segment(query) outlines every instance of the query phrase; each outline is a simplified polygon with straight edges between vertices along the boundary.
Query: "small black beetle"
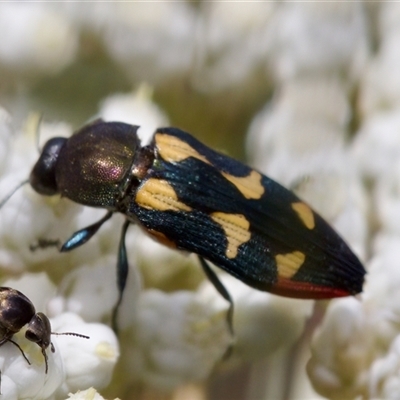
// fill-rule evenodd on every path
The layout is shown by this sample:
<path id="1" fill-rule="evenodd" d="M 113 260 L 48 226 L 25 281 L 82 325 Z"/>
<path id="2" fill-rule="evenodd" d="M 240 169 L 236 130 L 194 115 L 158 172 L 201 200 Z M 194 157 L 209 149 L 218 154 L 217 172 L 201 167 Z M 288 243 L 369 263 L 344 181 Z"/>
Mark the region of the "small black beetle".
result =
<path id="1" fill-rule="evenodd" d="M 161 243 L 174 248 L 197 254 L 204 271 L 219 292 L 230 304 L 228 320 L 231 331 L 233 306 L 230 295 L 206 261 L 210 261 L 253 288 L 292 298 L 322 299 L 358 294 L 362 289 L 365 269 L 350 248 L 328 223 L 293 193 L 255 169 L 209 148 L 189 134 L 176 128 L 161 128 L 156 130 L 149 146 L 141 146 L 137 133 L 138 127 L 123 123 L 97 120 L 80 129 L 69 138 L 54 137 L 47 142 L 30 175 L 29 181 L 33 189 L 43 195 L 59 194 L 79 204 L 107 209 L 106 215 L 97 222 L 74 233 L 61 247 L 61 251 L 69 251 L 87 242 L 116 211 L 126 216 L 119 245 L 117 281 L 119 296 L 113 315 L 113 326 L 116 330 L 117 309 L 121 302 L 128 272 L 128 264 L 124 239 L 129 223 L 138 224 L 148 234 Z"/>
<path id="2" fill-rule="evenodd" d="M 13 343 L 21 352 L 26 361 L 31 364 L 21 347 L 16 342 L 12 340 L 13 335 L 21 330 L 24 325 L 28 324 L 25 337 L 29 340 L 37 344 L 41 349 L 45 362 L 45 372 L 48 373 L 48 357 L 45 350 L 50 346 L 52 352 L 56 352 L 50 337 L 51 334 L 60 335 L 70 335 L 88 339 L 90 337 L 73 332 L 59 333 L 51 332 L 51 325 L 47 316 L 41 312 L 36 313 L 35 308 L 30 300 L 22 293 L 17 290 L 7 287 L 0 287 L 0 346 L 7 342 Z"/>

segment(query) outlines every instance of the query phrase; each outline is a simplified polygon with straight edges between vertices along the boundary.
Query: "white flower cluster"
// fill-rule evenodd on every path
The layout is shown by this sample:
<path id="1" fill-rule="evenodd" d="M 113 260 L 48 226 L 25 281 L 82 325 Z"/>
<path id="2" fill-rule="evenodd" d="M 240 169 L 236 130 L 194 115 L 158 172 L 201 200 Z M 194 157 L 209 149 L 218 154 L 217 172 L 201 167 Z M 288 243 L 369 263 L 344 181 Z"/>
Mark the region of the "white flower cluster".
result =
<path id="1" fill-rule="evenodd" d="M 35 399 L 45 399 L 66 398 L 67 394 L 80 388 L 94 386 L 101 388 L 106 386 L 110 382 L 113 369 L 119 355 L 119 345 L 114 333 L 109 327 L 99 323 L 86 323 L 76 314 L 64 312 L 51 319 L 52 334 L 51 339 L 55 351 L 52 353 L 50 346 L 45 350 L 48 358 L 48 370 L 46 374 L 45 358 L 37 344 L 23 337 L 24 329 L 15 334 L 13 338 L 25 354 L 31 364 L 21 355 L 20 351 L 13 343 L 7 342 L 2 345 L 0 355 L 1 383 L 1 394 L 4 399 L 11 400 L 24 398 Z M 40 274 L 26 274 L 18 280 L 10 279 L 4 282 L 4 286 L 17 288 L 29 297 L 39 309 L 43 309 L 46 302 L 54 293 L 56 289 L 44 273 Z M 71 335 L 56 335 L 69 332 L 87 336 L 89 339 Z"/>
<path id="2" fill-rule="evenodd" d="M 0 200 L 18 184 L 26 180 L 44 142 L 54 136 L 69 137 L 78 123 L 95 118 L 140 125 L 139 135 L 145 145 L 157 127 L 177 124 L 197 136 L 199 131 L 209 131 L 210 142 L 221 127 L 233 148 L 238 149 L 237 127 L 249 127 L 247 141 L 249 160 L 261 171 L 295 191 L 331 223 L 366 264 L 369 273 L 362 296 L 331 301 L 322 319 L 320 306 L 311 301 L 287 299 L 254 290 L 221 272 L 219 276 L 234 300 L 233 338 L 227 324 L 228 305 L 204 277 L 196 259 L 155 243 L 134 226 L 129 228 L 126 240 L 130 270 L 119 318 L 119 338 L 107 326 L 116 300 L 116 256 L 123 216 L 113 216 L 85 246 L 61 255 L 56 248 L 74 232 L 99 220 L 106 210 L 84 208 L 61 197 L 41 197 L 25 184 L 0 208 L 0 257 L 1 285 L 16 288 L 28 296 L 36 308 L 50 317 L 53 332 L 75 332 L 91 338 L 52 335 L 55 353 L 48 347 L 49 371 L 45 375 L 43 355 L 37 345 L 25 339 L 23 329 L 13 337 L 33 365 L 29 365 L 12 342 L 0 346 L 1 399 L 102 399 L 97 390 L 107 389 L 110 399 L 153 390 L 173 392 L 189 383 L 203 385 L 212 374 L 218 377 L 240 369 L 243 382 L 242 398 L 320 398 L 315 391 L 326 398 L 400 398 L 400 308 L 396 305 L 399 296 L 400 216 L 400 75 L 397 46 L 400 35 L 400 8 L 396 3 L 324 2 L 302 3 L 262 2 L 132 2 L 103 2 L 25 3 L 0 3 L 0 158 Z M 37 108 L 46 112 L 43 123 L 25 116 Z M 221 384 L 230 397 L 238 397 L 237 386 Z M 311 325 L 319 318 L 320 325 L 313 336 L 310 355 Z"/>
<path id="3" fill-rule="evenodd" d="M 377 29 L 379 45 L 378 50 L 368 63 L 366 71 L 360 82 L 360 126 L 350 149 L 352 158 L 356 161 L 361 180 L 368 183 L 370 194 L 369 215 L 369 253 L 371 258 L 367 264 L 368 274 L 361 301 L 350 298 L 332 301 L 324 320 L 314 338 L 312 346 L 312 357 L 308 365 L 308 371 L 311 379 L 320 393 L 329 398 L 375 398 L 396 399 L 400 394 L 400 377 L 398 345 L 400 314 L 397 300 L 400 276 L 398 267 L 400 240 L 397 218 L 400 214 L 399 168 L 400 142 L 398 116 L 400 115 L 398 87 L 398 76 L 395 46 L 400 33 L 400 26 L 397 21 L 400 10 L 398 4 L 386 4 L 379 8 Z"/>

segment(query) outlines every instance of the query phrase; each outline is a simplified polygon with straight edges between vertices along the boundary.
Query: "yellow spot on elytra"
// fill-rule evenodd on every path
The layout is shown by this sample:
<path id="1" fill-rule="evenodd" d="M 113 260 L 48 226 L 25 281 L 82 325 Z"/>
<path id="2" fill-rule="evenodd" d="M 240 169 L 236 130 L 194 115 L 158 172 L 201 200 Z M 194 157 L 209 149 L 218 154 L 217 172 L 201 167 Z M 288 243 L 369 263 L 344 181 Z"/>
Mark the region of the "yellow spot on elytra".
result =
<path id="1" fill-rule="evenodd" d="M 162 211 L 170 210 L 177 211 L 191 211 L 191 208 L 182 202 L 178 200 L 177 195 L 174 189 L 167 181 L 153 178 L 150 178 L 139 187 L 135 199 L 136 203 L 140 206 L 144 208 Z"/>
<path id="2" fill-rule="evenodd" d="M 167 162 L 179 162 L 191 157 L 198 159 L 208 164 L 211 164 L 208 159 L 195 150 L 192 146 L 178 138 L 168 134 L 156 133 L 155 140 L 159 155 Z M 237 189 L 248 199 L 260 199 L 265 190 L 261 182 L 262 177 L 261 174 L 253 170 L 248 176 L 242 177 L 237 177 L 225 172 L 221 172 L 224 177 L 236 186 Z"/>
<path id="3" fill-rule="evenodd" d="M 186 158 L 193 157 L 198 159 L 208 164 L 210 164 L 208 160 L 202 155 L 195 150 L 192 146 L 176 137 L 166 134 L 156 133 L 155 138 L 156 145 L 159 153 L 164 160 L 168 162 L 179 162 L 185 160 Z"/>
<path id="4" fill-rule="evenodd" d="M 315 223 L 314 214 L 311 208 L 306 204 L 302 202 L 296 202 L 291 205 L 293 210 L 297 213 L 299 217 L 307 228 L 311 230 L 315 228 Z"/>
<path id="5" fill-rule="evenodd" d="M 224 230 L 227 240 L 228 244 L 225 255 L 229 258 L 235 258 L 237 255 L 238 247 L 249 240 L 251 236 L 249 231 L 250 223 L 243 215 L 239 214 L 232 214 L 219 212 L 211 213 L 211 218 L 220 225 L 221 225 Z"/>
<path id="6" fill-rule="evenodd" d="M 305 254 L 299 251 L 293 251 L 295 252 L 284 254 L 280 254 L 275 257 L 276 263 L 277 265 L 278 275 L 283 278 L 290 278 L 294 276 L 304 262 L 305 260 Z"/>
<path id="7" fill-rule="evenodd" d="M 248 176 L 242 177 L 237 177 L 227 173 L 223 172 L 222 171 L 222 175 L 228 180 L 235 185 L 238 190 L 242 193 L 245 198 L 250 199 L 259 199 L 264 194 L 265 190 L 261 182 L 262 177 L 261 174 L 256 171 L 252 170 L 252 172 Z"/>

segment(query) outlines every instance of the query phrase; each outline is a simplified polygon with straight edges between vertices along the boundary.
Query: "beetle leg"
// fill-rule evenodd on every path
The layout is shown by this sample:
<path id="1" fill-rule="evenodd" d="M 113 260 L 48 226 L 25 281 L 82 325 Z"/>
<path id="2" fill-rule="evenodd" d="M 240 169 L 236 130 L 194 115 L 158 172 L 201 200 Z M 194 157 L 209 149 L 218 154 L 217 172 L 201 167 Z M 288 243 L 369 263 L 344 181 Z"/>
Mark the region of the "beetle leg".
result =
<path id="1" fill-rule="evenodd" d="M 12 343 L 18 348 L 25 359 L 30 366 L 31 364 L 31 363 L 27 357 L 26 356 L 24 352 L 21 347 L 20 347 L 18 343 L 17 343 L 11 339 L 8 339 L 6 340 Z"/>
<path id="2" fill-rule="evenodd" d="M 53 247 L 59 248 L 61 243 L 59 239 L 38 239 L 38 240 L 35 244 L 31 244 L 29 247 L 30 251 L 34 252 L 39 249 L 42 250 Z"/>
<path id="3" fill-rule="evenodd" d="M 117 276 L 118 298 L 116 305 L 114 307 L 112 315 L 112 326 L 114 331 L 118 334 L 118 327 L 117 320 L 119 307 L 122 302 L 123 293 L 125 288 L 128 274 L 128 262 L 125 241 L 126 234 L 130 221 L 127 219 L 123 225 L 120 240 L 118 252 L 117 269 Z"/>
<path id="4" fill-rule="evenodd" d="M 61 247 L 60 252 L 67 252 L 72 250 L 86 243 L 98 230 L 104 222 L 111 218 L 113 212 L 109 211 L 106 215 L 97 222 L 72 234 L 72 235 Z"/>
<path id="5" fill-rule="evenodd" d="M 229 308 L 227 314 L 227 321 L 230 333 L 234 336 L 233 322 L 233 318 L 234 304 L 232 299 L 229 293 L 216 274 L 205 260 L 205 259 L 199 256 L 200 263 L 207 277 L 211 282 L 220 295 L 227 301 L 229 302 Z"/>
<path id="6" fill-rule="evenodd" d="M 45 362 L 45 372 L 47 375 L 48 371 L 48 357 L 47 355 L 44 347 L 42 347 L 42 354 L 44 358 Z"/>

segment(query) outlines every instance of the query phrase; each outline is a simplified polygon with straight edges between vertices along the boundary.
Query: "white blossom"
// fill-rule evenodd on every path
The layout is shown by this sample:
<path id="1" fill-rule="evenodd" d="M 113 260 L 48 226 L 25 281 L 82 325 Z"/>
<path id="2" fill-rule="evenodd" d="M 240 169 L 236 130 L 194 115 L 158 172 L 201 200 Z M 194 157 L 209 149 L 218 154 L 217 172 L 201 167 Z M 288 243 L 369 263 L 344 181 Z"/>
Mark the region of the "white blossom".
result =
<path id="1" fill-rule="evenodd" d="M 266 56 L 267 52 L 264 36 L 271 18 L 276 7 L 273 2 L 250 2 L 244 1 L 235 3 L 217 2 L 203 3 L 199 19 L 196 40 L 196 51 L 193 58 L 194 68 L 193 80 L 196 87 L 207 93 L 219 92 L 227 88 L 243 85 Z"/>
<path id="2" fill-rule="evenodd" d="M 48 357 L 48 372 L 45 374 L 45 361 L 40 349 L 37 344 L 29 341 L 23 337 L 23 330 L 12 337 L 19 345 L 32 365 L 29 365 L 16 346 L 8 341 L 2 345 L 0 355 L 0 363 L 2 375 L 2 394 L 6 400 L 16 398 L 44 399 L 61 398 L 71 390 L 94 385 L 99 388 L 105 387 L 111 379 L 111 374 L 119 354 L 118 344 L 114 334 L 109 327 L 99 324 L 86 324 L 77 316 L 73 314 L 63 314 L 51 320 L 53 332 L 73 332 L 88 335 L 89 339 L 72 336 L 60 336 L 52 335 L 51 339 L 55 348 L 55 353 L 50 352 L 50 347 L 45 350 Z"/>
<path id="3" fill-rule="evenodd" d="M 368 56 L 369 48 L 367 37 L 367 23 L 363 8 L 360 3 L 322 3 L 315 2 L 309 3 L 283 4 L 276 9 L 266 36 L 269 52 L 268 65 L 277 80 L 286 81 L 303 75 L 320 74 L 337 74 L 342 73 L 352 80 L 356 78 L 364 66 Z"/>
<path id="4" fill-rule="evenodd" d="M 89 336 L 89 339 L 66 335 L 51 334 L 51 340 L 56 350 L 52 353 L 50 347 L 45 350 L 48 357 L 48 374 L 45 373 L 45 360 L 38 345 L 24 338 L 25 326 L 19 333 L 15 334 L 13 338 L 21 347 L 31 364 L 29 365 L 16 346 L 9 342 L 1 346 L 0 357 L 0 367 L 2 375 L 2 394 L 6 399 L 19 398 L 45 399 L 62 398 L 70 391 L 92 386 L 103 389 L 109 382 L 115 365 L 119 356 L 119 346 L 114 332 L 108 327 L 99 323 L 86 323 L 75 313 L 67 313 L 60 311 L 56 317 L 50 319 L 52 332 L 57 333 L 73 332 L 82 335 Z M 55 286 L 50 281 L 45 273 L 35 274 L 26 273 L 19 279 L 9 279 L 2 284 L 19 290 L 29 298 L 37 312 L 43 312 L 50 316 L 47 312 L 47 303 L 55 295 Z"/>
<path id="5" fill-rule="evenodd" d="M 37 194 L 28 185 L 24 185 L 5 203 L 0 214 L 0 241 L 8 246 L 0 248 L 0 262 L 2 267 L 10 270 L 19 271 L 35 263 L 53 259 L 56 252 L 54 247 L 37 251 L 32 251 L 31 246 L 36 247 L 39 240 L 62 240 L 62 236 L 67 232 L 74 230 L 74 217 L 81 207 L 67 200 L 56 197 L 44 197 Z M 18 133 L 12 143 L 6 167 L 0 181 L 0 192 L 6 197 L 16 186 L 29 178 L 30 171 L 38 157 L 35 147 L 34 132 L 28 130 Z M 53 132 L 53 135 L 58 136 L 58 128 L 62 137 L 66 130 L 65 125 L 52 125 L 48 127 L 44 124 L 45 130 Z M 63 258 L 59 256 L 58 263 L 62 262 Z"/>
<path id="6" fill-rule="evenodd" d="M 376 111 L 382 111 L 395 108 L 399 108 L 400 102 L 399 92 L 400 84 L 400 74 L 397 68 L 392 67 L 399 64 L 399 56 L 397 50 L 396 51 L 400 33 L 400 27 L 398 23 L 399 7 L 397 3 L 387 3 L 382 5 L 375 13 L 378 23 L 376 28 L 378 32 L 378 39 L 379 45 L 376 54 L 366 66 L 366 70 L 362 81 L 359 105 L 361 111 L 364 116 L 368 117 Z"/>
<path id="7" fill-rule="evenodd" d="M 241 360 L 248 360 L 252 361 L 260 359 L 277 351 L 281 348 L 288 348 L 297 340 L 303 331 L 306 320 L 311 316 L 314 305 L 313 301 L 289 299 L 273 295 L 253 289 L 242 282 L 226 274 L 221 274 L 220 279 L 231 295 L 234 305 L 233 323 L 234 337 L 234 344 L 232 358 L 225 361 L 229 363 Z M 210 302 L 222 305 L 225 301 L 210 282 L 205 281 L 199 291 L 199 296 Z"/>
<path id="8" fill-rule="evenodd" d="M 15 74 L 16 72 L 26 75 L 43 74 L 54 74 L 59 72 L 74 61 L 78 48 L 78 36 L 73 26 L 63 14 L 52 9 L 35 4 L 3 3 L 0 8 L 0 36 L 8 39 L 0 41 L 0 65 L 8 69 L 9 73 Z"/>
<path id="9" fill-rule="evenodd" d="M 56 294 L 56 288 L 44 271 L 39 273 L 26 273 L 16 278 L 9 278 L 2 281 L 2 286 L 9 287 L 18 290 L 28 297 L 38 311 L 46 311 L 48 301 Z"/>
<path id="10" fill-rule="evenodd" d="M 190 66 L 193 56 L 194 33 L 195 23 L 195 15 L 189 5 L 185 3 L 164 2 L 158 3 L 156 7 L 149 3 L 116 3 L 107 20 L 107 24 L 103 31 L 104 43 L 110 55 L 124 70 L 129 77 L 154 83 L 169 77 L 185 72 Z"/>
<path id="11" fill-rule="evenodd" d="M 0 107 L 0 174 L 7 164 L 9 152 L 11 133 L 12 135 L 11 121 L 11 117 L 8 112 L 4 109 Z"/>
<path id="12" fill-rule="evenodd" d="M 196 257 L 158 244 L 139 229 L 130 227 L 126 237 L 129 266 L 128 282 L 119 313 L 119 345 L 113 332 L 100 322 L 109 322 L 117 300 L 116 267 L 123 215 L 115 215 L 83 246 L 67 254 L 59 254 L 58 247 L 73 233 L 98 221 L 107 210 L 81 206 L 59 196 L 42 197 L 25 184 L 0 208 L 0 250 L 1 284 L 21 290 L 31 299 L 37 311 L 44 311 L 51 319 L 54 332 L 70 331 L 90 335 L 90 339 L 52 335 L 55 353 L 48 348 L 49 370 L 45 375 L 44 359 L 39 347 L 25 339 L 23 330 L 13 336 L 33 364 L 29 365 L 16 346 L 8 342 L 0 347 L 1 399 L 29 399 L 102 398 L 98 392 L 110 382 L 109 397 L 126 396 L 158 397 L 154 390 L 168 391 L 171 398 L 178 398 L 183 385 L 195 384 L 202 395 L 234 386 L 220 381 L 221 373 L 245 366 L 246 374 L 241 374 L 240 395 L 249 398 L 366 398 L 399 398 L 399 274 L 400 244 L 398 222 L 400 216 L 399 107 L 400 82 L 398 52 L 400 7 L 395 3 L 284 3 L 280 2 L 204 3 L 175 2 L 22 4 L 14 3 L 0 4 L 0 94 L 1 102 L 0 117 L 0 201 L 28 176 L 47 138 L 57 136 L 68 137 L 81 126 L 95 117 L 142 126 L 137 133 L 146 145 L 156 128 L 173 124 L 189 130 L 195 136 L 205 131 L 204 143 L 222 132 L 228 139 L 226 148 L 242 149 L 234 133 L 251 123 L 247 140 L 249 163 L 296 192 L 335 227 L 369 269 L 361 296 L 331 301 L 324 316 L 320 316 L 324 303 L 312 310 L 314 302 L 285 299 L 252 289 L 231 277 L 219 274 L 234 301 L 233 336 L 227 326 L 228 305 L 204 276 Z M 44 122 L 23 121 L 32 107 L 44 113 Z M 54 240 L 54 247 L 32 251 L 41 239 Z M 313 335 L 310 360 L 310 327 L 318 315 L 322 320 Z"/>
<path id="13" fill-rule="evenodd" d="M 393 341 L 389 350 L 385 357 L 376 359 L 371 366 L 370 373 L 369 394 L 370 398 L 379 398 L 391 400 L 399 398 L 400 394 L 400 353 L 399 355 L 400 336 L 397 336 L 395 340 Z"/>
<path id="14" fill-rule="evenodd" d="M 231 343 L 232 339 L 227 327 L 226 315 L 227 305 L 222 308 L 214 302 L 204 301 L 194 292 L 184 291 L 179 291 L 170 294 L 152 289 L 143 292 L 139 299 L 137 321 L 134 336 L 136 342 L 125 361 L 136 378 L 148 385 L 164 390 L 169 390 L 185 382 L 205 380 L 214 369 L 216 364 L 220 362 Z"/>
<path id="15" fill-rule="evenodd" d="M 107 98 L 102 101 L 101 107 L 98 115 L 106 121 L 116 121 L 128 123 L 133 125 L 137 125 L 140 127 L 138 134 L 142 141 L 147 144 L 151 136 L 157 128 L 168 125 L 168 119 L 164 112 L 151 100 L 152 89 L 147 85 L 143 84 L 136 92 L 128 94 L 116 94 Z"/>
<path id="16" fill-rule="evenodd" d="M 52 339 L 56 349 L 59 348 L 63 358 L 63 363 L 65 371 L 65 381 L 58 389 L 57 395 L 61 397 L 72 391 L 76 391 L 80 388 L 86 388 L 94 386 L 100 389 L 105 387 L 110 383 L 114 367 L 119 357 L 119 345 L 114 332 L 108 326 L 98 323 L 86 323 L 74 313 L 64 313 L 51 320 L 52 324 L 52 329 L 56 332 L 75 332 L 89 336 L 89 339 L 80 338 L 75 336 L 67 335 L 57 336 L 53 335 Z"/>
<path id="17" fill-rule="evenodd" d="M 49 315 L 57 315 L 62 312 L 72 312 L 78 314 L 87 321 L 93 322 L 106 320 L 111 322 L 111 316 L 118 299 L 117 282 L 117 260 L 116 249 L 114 254 L 106 255 L 97 258 L 90 263 L 84 264 L 66 274 L 60 283 L 58 289 L 58 294 L 50 300 L 48 305 Z M 141 286 L 140 276 L 133 260 L 130 260 L 130 269 L 121 305 L 118 314 L 118 325 L 120 330 L 131 328 L 135 320 L 135 311 Z"/>
<path id="18" fill-rule="evenodd" d="M 74 394 L 70 393 L 69 394 L 68 400 L 106 400 L 93 388 L 89 388 L 89 389 L 81 391 L 80 390 L 75 393 Z M 120 400 L 116 398 L 115 400 Z"/>
<path id="19" fill-rule="evenodd" d="M 364 119 L 352 146 L 352 153 L 363 175 L 368 178 L 373 180 L 380 179 L 387 181 L 392 179 L 390 174 L 395 170 L 400 154 L 400 136 L 398 133 L 400 126 L 399 107 L 392 110 L 379 110 L 369 115 Z"/>

